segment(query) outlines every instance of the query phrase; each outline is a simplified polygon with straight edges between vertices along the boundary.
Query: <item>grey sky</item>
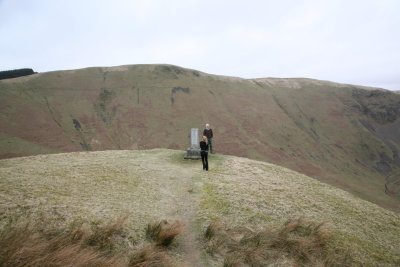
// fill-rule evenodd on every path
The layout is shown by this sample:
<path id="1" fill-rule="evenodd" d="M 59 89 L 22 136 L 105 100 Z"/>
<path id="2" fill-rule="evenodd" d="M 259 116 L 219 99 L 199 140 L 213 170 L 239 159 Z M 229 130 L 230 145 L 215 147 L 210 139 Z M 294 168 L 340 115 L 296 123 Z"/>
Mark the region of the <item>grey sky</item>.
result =
<path id="1" fill-rule="evenodd" d="M 195 69 L 209 73 L 247 78 L 278 77 L 306 77 L 355 84 L 380 87 L 400 91 L 400 0 L 275 0 L 256 1 L 214 0 L 108 0 L 89 1 L 79 0 L 0 0 L 0 70 L 30 67 L 39 72 L 97 66 L 111 66 L 129 64 L 167 63 Z"/>

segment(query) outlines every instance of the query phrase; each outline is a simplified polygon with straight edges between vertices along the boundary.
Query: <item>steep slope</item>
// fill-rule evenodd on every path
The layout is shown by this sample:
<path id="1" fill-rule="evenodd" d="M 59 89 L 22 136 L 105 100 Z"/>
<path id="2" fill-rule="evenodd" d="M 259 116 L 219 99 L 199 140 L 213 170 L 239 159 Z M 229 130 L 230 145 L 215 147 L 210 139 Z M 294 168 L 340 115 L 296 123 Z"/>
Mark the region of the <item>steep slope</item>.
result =
<path id="1" fill-rule="evenodd" d="M 400 126 L 400 95 L 388 91 L 307 79 L 245 79 L 211 75 L 170 65 L 135 65 L 106 68 L 91 68 L 79 70 L 50 72 L 0 81 L 0 155 L 4 157 L 87 150 L 167 148 L 186 149 L 188 145 L 188 135 L 190 128 L 195 127 L 202 129 L 205 122 L 209 122 L 215 133 L 214 145 L 217 152 L 266 161 L 290 168 L 347 190 L 390 209 L 400 210 L 400 164 L 398 155 L 400 150 L 399 132 Z"/>
<path id="2" fill-rule="evenodd" d="M 129 214 L 126 226 L 128 230 L 124 237 L 132 248 L 144 240 L 146 226 L 148 222 L 163 219 L 178 219 L 186 224 L 186 230 L 177 242 L 175 254 L 186 266 L 222 266 L 221 258 L 209 256 L 203 245 L 197 242 L 202 239 L 206 227 L 211 221 L 222 220 L 233 226 L 240 226 L 244 229 L 257 229 L 261 227 L 274 227 L 282 224 L 290 219 L 300 217 L 318 223 L 325 222 L 327 229 L 334 235 L 328 245 L 349 252 L 355 265 L 388 266 L 397 266 L 400 262 L 400 253 L 398 245 L 400 241 L 400 218 L 398 214 L 384 209 L 376 205 L 358 198 L 346 192 L 285 168 L 263 162 L 229 156 L 211 155 L 209 172 L 202 171 L 200 161 L 187 161 L 183 159 L 184 151 L 158 149 L 145 151 L 118 151 L 86 152 L 35 156 L 0 160 L 0 233 L 6 221 L 26 216 L 33 222 L 47 217 L 46 225 L 69 225 L 75 220 L 99 224 L 122 215 Z M 194 265 L 193 258 L 201 262 Z"/>

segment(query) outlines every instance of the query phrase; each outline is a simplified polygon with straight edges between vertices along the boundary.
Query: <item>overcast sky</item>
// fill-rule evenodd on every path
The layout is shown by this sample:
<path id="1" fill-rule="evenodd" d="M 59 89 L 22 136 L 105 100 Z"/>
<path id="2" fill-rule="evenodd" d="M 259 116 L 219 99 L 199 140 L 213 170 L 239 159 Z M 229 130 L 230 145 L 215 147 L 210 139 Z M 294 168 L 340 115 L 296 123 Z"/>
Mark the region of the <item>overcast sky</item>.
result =
<path id="1" fill-rule="evenodd" d="M 99 66 L 112 66 L 130 64 L 168 63 L 209 73 L 247 78 L 278 77 L 306 77 L 345 83 L 380 87 L 393 90 L 400 90 L 400 0 L 266 0 L 262 1 L 248 0 L 237 1 L 233 0 L 95 0 L 0 0 L 0 70 L 5 70 L 28 67 L 40 72 Z"/>

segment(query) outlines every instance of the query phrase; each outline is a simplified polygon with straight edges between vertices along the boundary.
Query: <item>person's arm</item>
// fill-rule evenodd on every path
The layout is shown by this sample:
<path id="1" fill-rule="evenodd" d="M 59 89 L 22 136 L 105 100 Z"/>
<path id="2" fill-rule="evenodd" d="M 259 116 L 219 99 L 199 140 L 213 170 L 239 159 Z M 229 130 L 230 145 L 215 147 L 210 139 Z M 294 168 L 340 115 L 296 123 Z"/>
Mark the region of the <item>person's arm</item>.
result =
<path id="1" fill-rule="evenodd" d="M 210 129 L 211 137 L 212 139 L 213 137 L 213 133 L 212 129 Z"/>

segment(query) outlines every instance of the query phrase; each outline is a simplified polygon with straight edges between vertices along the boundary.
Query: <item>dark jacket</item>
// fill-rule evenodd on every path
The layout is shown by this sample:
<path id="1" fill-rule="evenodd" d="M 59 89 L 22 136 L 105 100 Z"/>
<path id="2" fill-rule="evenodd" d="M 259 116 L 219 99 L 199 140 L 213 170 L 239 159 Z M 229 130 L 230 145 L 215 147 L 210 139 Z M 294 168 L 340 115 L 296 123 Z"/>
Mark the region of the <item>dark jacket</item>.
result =
<path id="1" fill-rule="evenodd" d="M 204 129 L 203 134 L 203 136 L 206 136 L 208 138 L 212 138 L 213 137 L 213 133 L 212 129 Z"/>
<path id="2" fill-rule="evenodd" d="M 208 143 L 207 145 L 205 141 L 201 141 L 200 143 L 200 147 L 201 151 L 208 151 Z"/>

